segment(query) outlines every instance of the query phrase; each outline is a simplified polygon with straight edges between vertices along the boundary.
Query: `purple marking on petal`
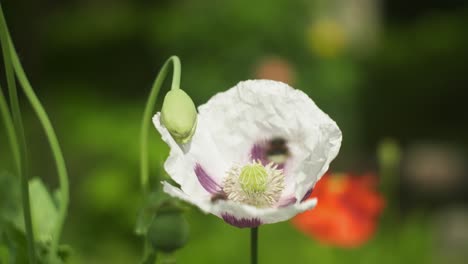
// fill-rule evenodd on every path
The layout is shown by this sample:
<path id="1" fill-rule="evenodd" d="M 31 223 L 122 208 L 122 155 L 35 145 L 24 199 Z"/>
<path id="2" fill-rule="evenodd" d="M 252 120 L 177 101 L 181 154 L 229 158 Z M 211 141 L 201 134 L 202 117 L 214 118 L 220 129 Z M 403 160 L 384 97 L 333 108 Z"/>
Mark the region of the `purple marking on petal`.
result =
<path id="1" fill-rule="evenodd" d="M 301 200 L 301 202 L 304 202 L 311 194 L 313 190 L 313 186 L 311 189 L 309 189 Z"/>
<path id="2" fill-rule="evenodd" d="M 257 218 L 250 218 L 252 219 L 245 218 L 241 218 L 239 219 L 232 215 L 227 213 L 223 213 L 222 216 L 223 220 L 227 223 L 234 226 L 241 228 L 250 228 L 257 227 L 263 223 Z"/>
<path id="3" fill-rule="evenodd" d="M 210 177 L 200 164 L 197 163 L 195 166 L 194 171 L 198 179 L 198 180 L 204 189 L 211 194 L 215 194 L 221 192 L 222 190 L 221 186 L 211 177 Z"/>
<path id="4" fill-rule="evenodd" d="M 260 144 L 256 143 L 258 144 L 254 144 L 250 152 L 251 160 L 254 161 L 260 161 L 264 166 L 268 164 L 268 161 L 266 155 L 266 150 L 264 146 L 263 145 L 265 144 Z"/>
<path id="5" fill-rule="evenodd" d="M 285 207 L 286 207 L 295 203 L 296 203 L 297 199 L 293 196 L 289 197 L 284 197 L 282 198 L 278 201 L 277 206 L 278 208 Z"/>

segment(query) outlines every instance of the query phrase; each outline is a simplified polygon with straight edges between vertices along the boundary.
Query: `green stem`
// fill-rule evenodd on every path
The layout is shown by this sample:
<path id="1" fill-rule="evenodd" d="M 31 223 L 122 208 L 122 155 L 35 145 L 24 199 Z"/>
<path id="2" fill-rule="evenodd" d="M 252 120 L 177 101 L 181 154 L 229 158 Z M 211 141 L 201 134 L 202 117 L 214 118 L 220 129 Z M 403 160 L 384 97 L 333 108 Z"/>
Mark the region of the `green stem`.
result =
<path id="1" fill-rule="evenodd" d="M 168 60 L 168 61 L 171 60 L 173 64 L 173 75 L 171 89 L 173 90 L 180 89 L 181 70 L 181 66 L 180 59 L 176 56 L 171 56 Z"/>
<path id="2" fill-rule="evenodd" d="M 59 145 L 56 135 L 47 114 L 32 88 L 32 87 L 28 80 L 20 62 L 13 44 L 10 38 L 4 17 L 2 12 L 1 12 L 2 35 L 6 35 L 9 46 L 9 51 L 12 60 L 12 64 L 19 82 L 21 85 L 26 96 L 31 104 L 39 119 L 47 137 L 54 157 L 59 178 L 60 190 L 60 198 L 59 215 L 54 230 L 49 257 L 49 261 L 52 263 L 56 262 L 56 254 L 58 249 L 59 239 L 61 235 L 68 208 L 69 196 L 69 187 L 67 170 L 60 146 Z"/>
<path id="3" fill-rule="evenodd" d="M 141 262 L 141 264 L 155 264 L 157 259 L 157 252 L 152 249 L 150 245 L 147 244 L 149 243 L 145 243 L 145 246 L 143 259 Z"/>
<path id="4" fill-rule="evenodd" d="M 45 110 L 40 102 L 31 86 L 19 61 L 19 59 L 10 40 L 11 51 L 13 56 L 13 64 L 19 81 L 22 86 L 24 91 L 39 119 L 47 136 L 54 157 L 59 178 L 60 192 L 61 195 L 58 220 L 54 230 L 54 236 L 51 245 L 51 258 L 55 258 L 58 247 L 59 240 L 67 213 L 69 198 L 69 188 L 68 175 L 63 155 L 59 143 L 52 125 Z"/>
<path id="5" fill-rule="evenodd" d="M 19 149 L 17 136 L 16 135 L 12 118 L 9 110 L 7 102 L 2 91 L 2 89 L 0 86 L 0 111 L 2 114 L 2 116 L 6 130 L 11 150 L 12 150 L 14 160 L 17 172 L 19 173 L 21 170 L 20 149 Z"/>
<path id="6" fill-rule="evenodd" d="M 258 227 L 254 227 L 256 228 L 251 228 L 251 264 L 257 264 L 258 262 Z"/>
<path id="7" fill-rule="evenodd" d="M 173 253 L 164 253 L 166 254 L 162 254 L 160 264 L 176 264 L 177 262 L 175 256 L 174 257 Z"/>
<path id="8" fill-rule="evenodd" d="M 172 61 L 173 69 L 173 73 L 172 84 L 171 89 L 179 89 L 180 85 L 180 78 L 181 72 L 180 61 L 177 56 L 171 56 L 164 64 L 158 74 L 153 85 L 148 99 L 146 105 L 144 112 L 141 126 L 140 143 L 140 175 L 141 185 L 143 190 L 146 195 L 149 190 L 149 178 L 148 145 L 148 139 L 149 129 L 151 122 L 152 111 L 153 111 L 161 86 L 164 81 L 166 77 L 169 65 Z"/>
<path id="9" fill-rule="evenodd" d="M 27 150 L 25 137 L 17 91 L 14 75 L 14 71 L 12 67 L 12 60 L 10 51 L 12 47 L 12 45 L 9 40 L 9 35 L 8 30 L 1 5 L 0 6 L 0 38 L 4 60 L 7 83 L 10 97 L 14 127 L 15 131 L 17 134 L 16 142 L 19 146 L 19 160 L 17 160 L 17 173 L 19 174 L 21 181 L 21 195 L 24 219 L 28 244 L 28 254 L 30 263 L 36 263 L 35 252 L 35 246 L 32 222 L 28 182 L 29 174 L 28 167 Z"/>

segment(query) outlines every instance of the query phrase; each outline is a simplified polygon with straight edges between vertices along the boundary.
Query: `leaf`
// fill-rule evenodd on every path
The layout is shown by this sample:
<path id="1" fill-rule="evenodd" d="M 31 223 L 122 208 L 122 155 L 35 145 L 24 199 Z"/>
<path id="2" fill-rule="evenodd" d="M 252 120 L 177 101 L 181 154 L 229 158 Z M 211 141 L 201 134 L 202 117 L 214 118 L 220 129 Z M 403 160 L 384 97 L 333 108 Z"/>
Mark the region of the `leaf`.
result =
<path id="1" fill-rule="evenodd" d="M 142 264 L 153 264 L 155 263 L 157 258 L 157 254 L 156 252 L 152 250 L 151 252 L 150 252 L 146 255 L 141 263 Z"/>
<path id="2" fill-rule="evenodd" d="M 0 222 L 5 222 L 11 225 L 18 230 L 24 233 L 25 232 L 21 201 L 20 184 L 19 178 L 7 172 L 0 172 Z"/>
<path id="3" fill-rule="evenodd" d="M 56 189 L 53 193 L 53 200 L 56 208 L 57 206 L 57 209 L 60 205 L 61 201 L 61 193 L 60 189 Z"/>
<path id="4" fill-rule="evenodd" d="M 144 236 L 146 234 L 149 227 L 154 217 L 154 213 L 150 211 L 145 207 L 139 210 L 136 224 L 135 233 L 138 235 Z"/>
<path id="5" fill-rule="evenodd" d="M 5 246 L 1 244 L 0 245 L 0 264 L 2 263 L 6 263 L 5 264 L 10 262 L 9 259 L 10 259 L 9 252 L 8 248 Z"/>
<path id="6" fill-rule="evenodd" d="M 159 189 L 148 194 L 142 207 L 139 212 L 138 216 L 135 230 L 136 234 L 144 236 L 147 232 L 151 223 L 158 212 L 165 211 L 184 211 L 185 209 L 178 200 L 171 197 L 163 191 Z"/>
<path id="7" fill-rule="evenodd" d="M 73 252 L 72 248 L 68 245 L 64 244 L 60 245 L 59 244 L 58 252 L 57 254 L 62 261 L 62 262 L 67 263 Z"/>
<path id="8" fill-rule="evenodd" d="M 13 263 L 17 264 L 28 263 L 27 258 L 27 243 L 25 233 L 20 230 L 16 228 L 10 223 L 4 223 L 3 228 L 0 234 L 0 244 L 5 247 L 8 251 L 8 255 L 9 263 Z"/>
<path id="9" fill-rule="evenodd" d="M 48 263 L 48 257 L 51 253 L 50 248 L 51 250 L 50 243 L 48 242 L 39 242 L 41 243 L 37 243 L 39 264 L 40 263 Z M 57 259 L 59 262 L 55 264 L 63 263 L 67 263 L 72 253 L 72 249 L 69 245 L 62 244 L 61 246 L 60 244 L 56 253 Z"/>
<path id="10" fill-rule="evenodd" d="M 163 197 L 156 192 L 152 192 L 146 197 L 144 203 L 142 207 L 139 211 L 137 219 L 136 226 L 135 230 L 136 234 L 144 236 L 146 234 L 150 224 L 152 221 L 156 212 L 160 202 L 160 201 L 165 198 Z"/>
<path id="11" fill-rule="evenodd" d="M 33 178 L 29 183 L 30 198 L 31 204 L 32 218 L 34 233 L 38 241 L 43 242 L 51 241 L 53 234 L 54 228 L 57 222 L 58 216 L 58 211 L 55 205 L 54 201 L 43 183 L 39 178 Z"/>

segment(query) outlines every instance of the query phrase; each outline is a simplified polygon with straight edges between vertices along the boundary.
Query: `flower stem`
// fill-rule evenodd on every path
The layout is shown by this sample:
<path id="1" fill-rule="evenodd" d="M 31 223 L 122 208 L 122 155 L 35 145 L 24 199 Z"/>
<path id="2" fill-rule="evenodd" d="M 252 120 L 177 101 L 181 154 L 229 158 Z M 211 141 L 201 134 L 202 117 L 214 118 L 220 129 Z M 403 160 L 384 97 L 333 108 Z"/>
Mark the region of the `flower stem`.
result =
<path id="1" fill-rule="evenodd" d="M 2 43 L 6 42 L 9 49 L 4 53 L 11 55 L 11 62 L 19 82 L 27 98 L 35 111 L 48 139 L 50 147 L 51 147 L 59 177 L 60 192 L 60 202 L 58 218 L 53 231 L 50 251 L 49 256 L 49 263 L 56 263 L 59 240 L 63 227 L 67 212 L 69 199 L 69 188 L 68 175 L 65 163 L 61 149 L 52 125 L 45 110 L 40 102 L 27 78 L 10 37 L 3 13 L 0 6 L 0 33 L 2 37 Z M 27 181 L 25 186 L 27 189 Z"/>
<path id="2" fill-rule="evenodd" d="M 11 115 L 8 106 L 7 102 L 2 91 L 1 86 L 0 89 L 0 109 L 6 130 L 11 150 L 12 150 L 13 156 L 17 171 L 20 171 L 21 162 L 20 159 L 20 152 L 16 135 Z"/>
<path id="3" fill-rule="evenodd" d="M 59 214 L 54 231 L 51 247 L 50 259 L 55 259 L 58 248 L 59 240 L 67 213 L 69 200 L 69 186 L 68 175 L 64 159 L 55 131 L 45 110 L 40 102 L 31 86 L 19 61 L 19 59 L 9 38 L 13 61 L 13 65 L 19 81 L 23 88 L 23 90 L 30 102 L 42 125 L 49 142 L 54 157 L 59 178 L 60 192 L 60 199 Z"/>
<path id="4" fill-rule="evenodd" d="M 149 190 L 149 180 L 148 145 L 148 136 L 152 113 L 162 84 L 166 77 L 168 69 L 170 62 L 173 66 L 173 75 L 171 89 L 179 89 L 180 85 L 180 80 L 181 70 L 180 61 L 177 56 L 171 56 L 164 64 L 158 74 L 153 85 L 148 99 L 146 105 L 144 112 L 143 117 L 141 128 L 140 141 L 140 175 L 141 185 L 144 193 L 147 194 Z"/>
<path id="5" fill-rule="evenodd" d="M 0 39 L 4 61 L 5 70 L 13 118 L 13 131 L 16 136 L 12 139 L 10 135 L 11 144 L 16 146 L 13 150 L 13 154 L 15 157 L 16 169 L 20 178 L 21 186 L 21 196 L 24 220 L 28 245 L 28 255 L 30 263 L 36 263 L 34 238 L 31 213 L 29 192 L 28 183 L 29 173 L 28 169 L 27 150 L 25 137 L 18 97 L 14 72 L 12 65 L 12 57 L 10 52 L 12 47 L 9 38 L 8 30 L 2 8 L 0 4 Z M 4 122 L 9 122 L 6 118 Z"/>
<path id="6" fill-rule="evenodd" d="M 256 228 L 251 228 L 251 264 L 257 264 L 258 262 L 258 227 L 254 227 Z"/>
<path id="7" fill-rule="evenodd" d="M 141 264 L 155 264 L 157 260 L 157 252 L 153 250 L 152 250 L 151 246 L 147 243 L 145 243 L 144 247 L 144 251 L 143 258 L 141 262 Z"/>

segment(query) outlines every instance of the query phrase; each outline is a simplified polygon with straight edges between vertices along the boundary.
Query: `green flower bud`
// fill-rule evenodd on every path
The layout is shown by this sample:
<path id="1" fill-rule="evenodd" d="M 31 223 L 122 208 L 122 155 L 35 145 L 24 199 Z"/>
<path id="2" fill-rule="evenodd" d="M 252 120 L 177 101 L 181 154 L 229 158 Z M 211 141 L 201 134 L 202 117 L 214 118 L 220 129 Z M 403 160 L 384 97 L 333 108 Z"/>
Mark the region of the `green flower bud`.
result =
<path id="1" fill-rule="evenodd" d="M 157 215 L 153 220 L 149 228 L 147 236 L 149 241 L 153 247 L 154 250 L 168 253 L 176 250 L 182 247 L 187 243 L 189 230 L 188 224 L 186 220 L 180 211 L 176 211 L 172 210 Z"/>
<path id="2" fill-rule="evenodd" d="M 192 137 L 196 129 L 197 117 L 197 112 L 194 104 L 190 97 L 181 89 L 172 89 L 165 96 L 161 112 L 161 121 L 173 137 L 178 143 L 187 143 Z"/>

